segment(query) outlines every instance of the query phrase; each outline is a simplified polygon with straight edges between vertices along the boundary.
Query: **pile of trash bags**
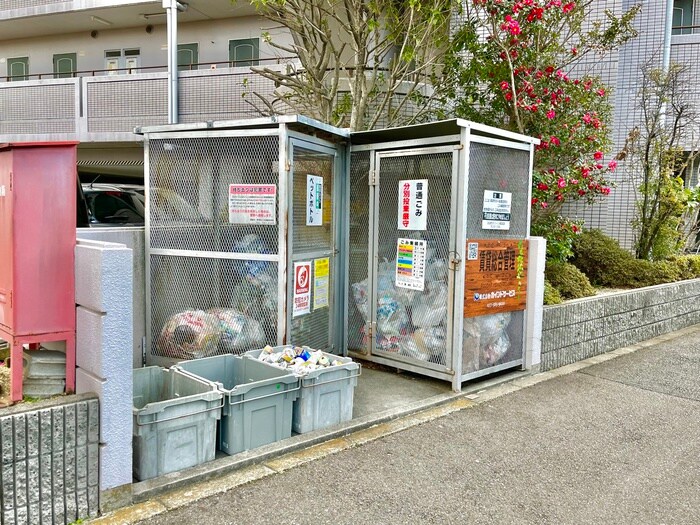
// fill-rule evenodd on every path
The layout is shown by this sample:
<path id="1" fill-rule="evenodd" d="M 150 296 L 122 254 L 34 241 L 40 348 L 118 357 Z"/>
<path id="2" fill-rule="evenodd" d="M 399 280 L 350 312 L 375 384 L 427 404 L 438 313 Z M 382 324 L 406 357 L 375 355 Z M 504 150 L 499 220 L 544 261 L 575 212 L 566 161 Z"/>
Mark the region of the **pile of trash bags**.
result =
<path id="1" fill-rule="evenodd" d="M 415 359 L 450 366 L 446 361 L 447 349 L 448 264 L 446 258 L 435 257 L 435 251 L 429 247 L 426 254 L 426 269 L 423 292 L 396 286 L 396 260 L 385 260 L 378 266 L 377 285 L 377 322 L 375 340 L 377 350 L 394 353 Z M 502 362 L 511 347 L 507 329 L 511 319 L 511 313 L 505 313 L 464 319 L 463 340 L 463 374 L 489 367 Z M 364 322 L 361 331 L 366 345 L 371 306 L 368 301 L 369 278 L 350 285 L 354 302 Z"/>
<path id="2" fill-rule="evenodd" d="M 226 353 L 239 354 L 251 349 L 258 348 L 265 344 L 266 337 L 260 322 L 234 309 L 214 308 L 207 311 L 199 310 L 187 310 L 173 315 L 167 320 L 156 341 L 157 354 L 177 359 L 193 359 Z"/>

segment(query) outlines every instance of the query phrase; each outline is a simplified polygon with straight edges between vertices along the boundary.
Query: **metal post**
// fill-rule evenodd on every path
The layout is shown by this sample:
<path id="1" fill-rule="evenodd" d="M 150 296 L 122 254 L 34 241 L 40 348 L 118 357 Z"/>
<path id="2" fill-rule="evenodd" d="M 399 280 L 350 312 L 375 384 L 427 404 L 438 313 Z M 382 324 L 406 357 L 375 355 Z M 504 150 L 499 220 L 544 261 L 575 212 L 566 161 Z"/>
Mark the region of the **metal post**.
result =
<path id="1" fill-rule="evenodd" d="M 662 65 L 663 71 L 666 75 L 669 72 L 671 48 L 671 41 L 673 22 L 674 0 L 666 0 L 666 10 L 664 34 Z"/>
<path id="2" fill-rule="evenodd" d="M 187 4 L 178 2 L 177 0 L 162 0 L 162 7 L 166 9 L 167 17 L 167 37 L 168 59 L 168 124 L 174 124 L 178 123 L 178 61 L 177 15 L 178 11 L 186 11 Z"/>

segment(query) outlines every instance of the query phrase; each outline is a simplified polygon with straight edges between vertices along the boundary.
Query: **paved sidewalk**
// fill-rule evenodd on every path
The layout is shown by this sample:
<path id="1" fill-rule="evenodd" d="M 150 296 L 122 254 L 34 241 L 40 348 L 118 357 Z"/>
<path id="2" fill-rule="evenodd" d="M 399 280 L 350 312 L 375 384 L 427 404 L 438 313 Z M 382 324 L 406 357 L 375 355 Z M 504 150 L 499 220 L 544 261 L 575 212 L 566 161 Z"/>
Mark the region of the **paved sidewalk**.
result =
<path id="1" fill-rule="evenodd" d="M 442 405 L 261 463 L 208 482 L 193 484 L 92 522 L 101 523 L 186 524 L 373 523 L 563 523 L 696 524 L 700 518 L 700 325 L 552 371 L 527 377 L 449 401 Z"/>

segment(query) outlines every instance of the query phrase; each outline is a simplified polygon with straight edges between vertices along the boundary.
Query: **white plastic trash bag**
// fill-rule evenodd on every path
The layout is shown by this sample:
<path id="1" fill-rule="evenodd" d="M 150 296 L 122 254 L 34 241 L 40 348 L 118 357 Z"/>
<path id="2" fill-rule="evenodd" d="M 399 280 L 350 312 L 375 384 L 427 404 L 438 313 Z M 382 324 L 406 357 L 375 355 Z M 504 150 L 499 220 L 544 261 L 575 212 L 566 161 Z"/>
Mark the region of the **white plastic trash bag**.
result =
<path id="1" fill-rule="evenodd" d="M 247 350 L 259 348 L 265 344 L 265 334 L 260 322 L 234 309 L 214 308 L 207 311 L 219 320 L 220 336 L 218 347 L 220 353 L 228 353 L 239 354 Z"/>
<path id="2" fill-rule="evenodd" d="M 193 359 L 215 355 L 217 351 L 220 335 L 219 320 L 214 316 L 202 310 L 189 310 L 172 315 L 163 327 L 156 343 L 156 350 L 158 354 L 176 359 Z"/>

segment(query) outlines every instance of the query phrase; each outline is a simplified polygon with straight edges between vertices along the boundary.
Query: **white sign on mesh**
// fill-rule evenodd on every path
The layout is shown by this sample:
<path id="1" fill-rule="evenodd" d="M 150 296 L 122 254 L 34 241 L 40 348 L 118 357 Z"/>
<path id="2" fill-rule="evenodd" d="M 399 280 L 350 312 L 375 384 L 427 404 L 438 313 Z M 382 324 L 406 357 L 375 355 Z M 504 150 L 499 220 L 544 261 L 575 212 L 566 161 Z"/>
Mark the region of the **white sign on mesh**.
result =
<path id="1" fill-rule="evenodd" d="M 484 195 L 482 221 L 482 229 L 501 230 L 510 230 L 512 193 L 506 192 L 485 190 Z"/>
<path id="2" fill-rule="evenodd" d="M 427 224 L 428 179 L 422 179 L 420 180 L 405 180 L 399 181 L 398 210 L 398 230 L 426 230 Z"/>
<path id="3" fill-rule="evenodd" d="M 323 177 L 307 174 L 307 202 L 306 225 L 309 226 L 321 226 L 323 223 Z"/>

